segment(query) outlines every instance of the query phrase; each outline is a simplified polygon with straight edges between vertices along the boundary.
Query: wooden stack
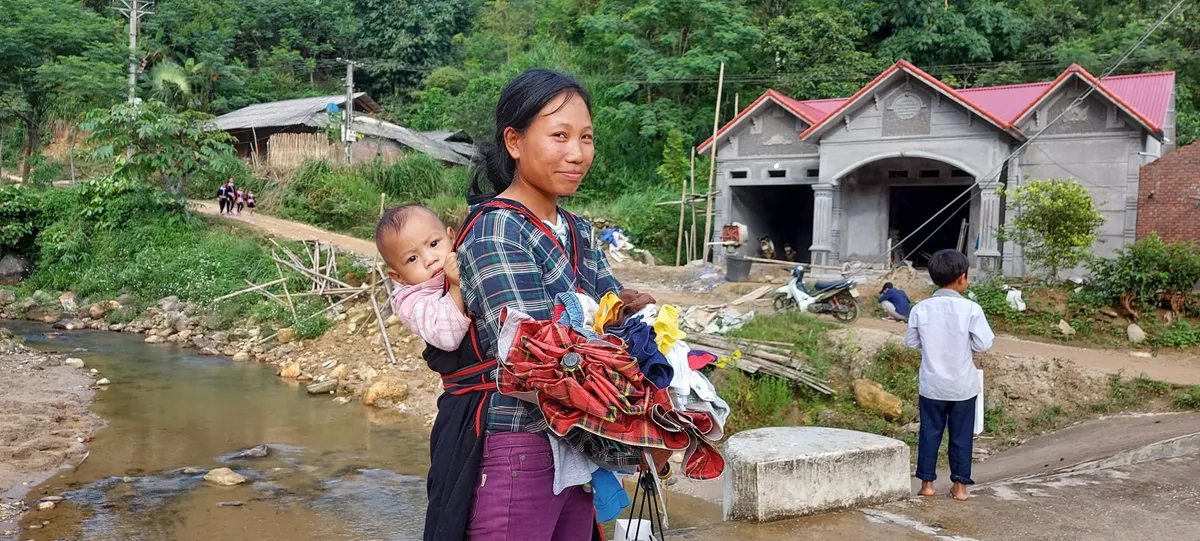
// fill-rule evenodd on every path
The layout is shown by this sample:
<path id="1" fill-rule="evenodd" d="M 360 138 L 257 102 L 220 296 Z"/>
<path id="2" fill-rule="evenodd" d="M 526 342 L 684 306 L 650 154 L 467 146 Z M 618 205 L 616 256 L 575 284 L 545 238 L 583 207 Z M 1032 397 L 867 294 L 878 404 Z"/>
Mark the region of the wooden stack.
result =
<path id="1" fill-rule="evenodd" d="M 837 394 L 818 374 L 816 369 L 808 365 L 798 356 L 791 351 L 793 345 L 782 342 L 761 341 L 744 339 L 736 339 L 703 334 L 692 334 L 687 340 L 721 357 L 735 357 L 734 351 L 740 351 L 740 358 L 733 363 L 735 367 L 749 373 L 764 373 L 801 383 L 825 395 Z"/>

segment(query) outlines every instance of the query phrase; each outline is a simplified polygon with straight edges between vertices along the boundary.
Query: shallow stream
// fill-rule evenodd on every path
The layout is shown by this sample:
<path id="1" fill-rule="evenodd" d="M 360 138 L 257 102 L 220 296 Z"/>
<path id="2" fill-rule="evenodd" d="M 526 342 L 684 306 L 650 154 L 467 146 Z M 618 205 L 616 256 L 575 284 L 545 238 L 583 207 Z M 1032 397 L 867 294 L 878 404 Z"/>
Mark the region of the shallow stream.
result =
<path id="1" fill-rule="evenodd" d="M 38 349 L 73 353 L 114 383 L 97 393 L 92 409 L 109 423 L 89 444 L 90 454 L 78 468 L 62 470 L 31 491 L 30 498 L 61 495 L 67 499 L 52 510 L 32 511 L 20 524 L 50 521 L 42 528 L 21 530 L 19 540 L 139 541 L 284 540 L 420 540 L 425 508 L 425 473 L 428 467 L 428 427 L 410 422 L 399 412 L 366 410 L 357 404 L 337 405 L 328 397 L 309 397 L 298 384 L 277 378 L 269 367 L 195 355 L 195 351 L 167 345 L 146 345 L 135 335 L 97 331 L 57 332 L 43 325 L 6 321 L 1 323 Z M 671 496 L 673 528 L 719 520 L 720 509 L 683 496 Z M 218 487 L 203 481 L 203 470 L 227 466 L 252 481 L 235 487 Z M 233 458 L 234 453 L 264 443 L 271 451 L 266 458 Z"/>

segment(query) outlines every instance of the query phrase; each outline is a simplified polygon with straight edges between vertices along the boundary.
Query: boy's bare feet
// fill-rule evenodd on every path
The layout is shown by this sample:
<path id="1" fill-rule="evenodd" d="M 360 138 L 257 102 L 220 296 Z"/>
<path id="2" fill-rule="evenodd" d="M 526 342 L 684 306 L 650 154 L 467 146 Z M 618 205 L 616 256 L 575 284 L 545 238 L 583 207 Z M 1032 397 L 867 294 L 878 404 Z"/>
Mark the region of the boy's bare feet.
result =
<path id="1" fill-rule="evenodd" d="M 968 491 L 968 486 L 965 484 L 957 482 L 952 484 L 951 496 L 958 501 L 963 501 L 967 500 L 969 496 Z"/>
<path id="2" fill-rule="evenodd" d="M 934 487 L 934 483 L 930 481 L 922 481 L 921 488 L 919 492 L 919 496 L 933 496 L 937 494 Z"/>

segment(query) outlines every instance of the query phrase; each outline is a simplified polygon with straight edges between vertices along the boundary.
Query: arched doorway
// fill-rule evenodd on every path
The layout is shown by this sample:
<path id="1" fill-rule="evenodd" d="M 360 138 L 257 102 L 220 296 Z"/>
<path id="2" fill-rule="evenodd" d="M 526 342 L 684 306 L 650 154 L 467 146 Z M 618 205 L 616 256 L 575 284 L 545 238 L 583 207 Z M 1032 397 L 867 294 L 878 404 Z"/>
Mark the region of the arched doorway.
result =
<path id="1" fill-rule="evenodd" d="M 979 200 L 974 173 L 949 163 L 925 157 L 897 156 L 878 159 L 862 165 L 842 177 L 840 184 L 841 224 L 840 260 L 900 264 L 906 260 L 918 267 L 925 266 L 931 254 L 942 249 L 957 249 L 969 256 L 973 255 L 977 244 Z"/>

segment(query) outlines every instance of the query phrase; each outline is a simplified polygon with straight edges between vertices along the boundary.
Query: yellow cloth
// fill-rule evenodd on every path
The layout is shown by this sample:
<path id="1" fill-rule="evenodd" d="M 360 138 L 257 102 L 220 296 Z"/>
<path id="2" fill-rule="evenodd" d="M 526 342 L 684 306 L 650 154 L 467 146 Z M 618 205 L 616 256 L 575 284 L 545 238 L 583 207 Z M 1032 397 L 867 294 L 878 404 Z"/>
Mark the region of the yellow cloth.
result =
<path id="1" fill-rule="evenodd" d="M 679 309 L 671 305 L 664 305 L 659 308 L 653 327 L 656 333 L 656 343 L 660 351 L 665 355 L 673 346 L 677 342 L 686 338 L 686 333 L 679 328 Z"/>
<path id="2" fill-rule="evenodd" d="M 599 304 L 599 308 L 596 313 L 593 329 L 597 334 L 604 334 L 604 329 L 608 326 L 614 324 L 619 320 L 623 303 L 616 293 L 610 291 L 601 298 Z"/>

